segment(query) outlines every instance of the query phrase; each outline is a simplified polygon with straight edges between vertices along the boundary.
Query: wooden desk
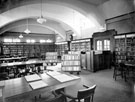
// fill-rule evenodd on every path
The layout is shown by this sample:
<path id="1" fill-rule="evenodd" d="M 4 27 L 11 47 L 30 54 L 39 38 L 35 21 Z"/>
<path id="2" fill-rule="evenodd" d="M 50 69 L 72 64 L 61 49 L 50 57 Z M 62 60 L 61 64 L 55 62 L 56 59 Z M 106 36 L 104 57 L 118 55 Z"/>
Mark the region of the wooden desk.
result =
<path id="1" fill-rule="evenodd" d="M 124 64 L 128 67 L 126 67 L 129 74 L 129 71 L 132 71 L 133 78 L 135 78 L 135 63 L 126 63 Z"/>
<path id="2" fill-rule="evenodd" d="M 135 68 L 135 63 L 125 63 L 126 66 Z"/>
<path id="3" fill-rule="evenodd" d="M 51 92 L 49 91 L 60 89 L 66 87 L 70 85 L 72 85 L 76 83 L 80 80 L 80 78 L 71 80 L 72 81 L 61 82 L 55 79 L 49 75 L 45 73 L 39 75 L 44 82 L 48 84 L 48 86 L 46 86 L 46 87 L 33 90 L 24 77 L 14 79 L 6 80 L 5 83 L 4 92 L 4 96 L 5 102 L 9 100 L 11 99 L 9 98 L 19 97 L 27 95 L 37 95 L 35 94 L 39 95 L 39 93 L 44 92 Z M 72 77 L 74 76 L 72 75 L 68 75 Z"/>
<path id="4" fill-rule="evenodd" d="M 26 65 L 30 65 L 43 64 L 43 61 L 38 60 L 40 61 L 36 60 L 32 60 L 32 61 L 18 62 L 6 63 L 2 63 L 0 64 L 0 68 L 3 67 L 8 67 L 17 66 Z"/>
<path id="5" fill-rule="evenodd" d="M 6 61 L 17 60 L 26 59 L 28 57 L 11 57 L 9 58 L 1 58 L 0 61 Z"/>

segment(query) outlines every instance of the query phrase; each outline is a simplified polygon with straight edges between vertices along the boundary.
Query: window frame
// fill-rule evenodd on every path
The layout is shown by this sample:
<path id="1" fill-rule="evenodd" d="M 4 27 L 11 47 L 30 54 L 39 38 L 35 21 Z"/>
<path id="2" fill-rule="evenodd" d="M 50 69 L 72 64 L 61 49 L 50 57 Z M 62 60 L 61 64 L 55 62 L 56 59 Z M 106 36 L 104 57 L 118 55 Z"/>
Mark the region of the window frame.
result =
<path id="1" fill-rule="evenodd" d="M 96 42 L 96 50 L 101 51 L 107 51 L 111 50 L 111 43 L 109 38 L 105 38 L 107 39 L 97 39 Z M 98 42 L 101 42 L 99 45 Z"/>

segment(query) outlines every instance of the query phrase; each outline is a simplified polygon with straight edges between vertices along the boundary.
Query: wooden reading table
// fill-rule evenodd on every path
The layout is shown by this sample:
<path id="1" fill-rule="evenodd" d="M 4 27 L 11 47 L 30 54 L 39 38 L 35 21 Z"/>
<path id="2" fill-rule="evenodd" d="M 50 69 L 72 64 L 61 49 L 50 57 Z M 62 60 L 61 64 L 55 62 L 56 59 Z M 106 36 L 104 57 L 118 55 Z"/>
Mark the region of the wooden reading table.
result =
<path id="1" fill-rule="evenodd" d="M 0 61 L 13 61 L 16 60 L 14 61 L 19 60 L 24 60 L 28 58 L 26 57 L 11 57 L 7 58 L 1 58 Z"/>
<path id="2" fill-rule="evenodd" d="M 6 63 L 2 63 L 1 62 L 0 67 L 10 67 L 17 66 L 26 65 L 30 65 L 43 64 L 43 61 L 37 60 L 32 60 L 32 61 L 18 62 Z"/>
<path id="3" fill-rule="evenodd" d="M 133 63 L 134 62 L 130 63 L 126 63 L 124 64 L 128 67 L 126 67 L 128 72 L 130 69 L 132 71 L 133 79 L 135 76 L 134 77 L 135 73 L 135 62 Z"/>
<path id="4" fill-rule="evenodd" d="M 43 92 L 48 92 L 59 89 L 64 88 L 70 85 L 72 85 L 76 83 L 80 80 L 80 77 L 74 76 L 74 75 L 59 73 L 61 74 L 57 74 L 57 72 L 53 74 L 51 74 L 51 75 L 47 73 L 39 74 L 40 75 L 36 74 L 23 77 L 19 78 L 18 78 L 7 80 L 5 80 L 5 85 L 3 89 L 4 90 L 3 97 L 4 102 L 9 102 L 8 100 L 12 99 L 12 98 L 25 96 L 38 95 L 42 93 Z M 33 86 L 33 88 L 31 84 L 33 82 L 37 82 L 40 81 L 46 84 L 45 85 L 45 86 L 40 84 L 37 84 L 37 86 Z M 36 78 L 38 76 L 42 79 L 36 80 L 33 81 L 34 77 Z M 29 77 L 32 77 L 33 78 L 32 81 L 30 81 L 31 79 Z M 25 78 L 28 77 L 28 78 L 29 79 Z M 64 78 L 65 76 L 65 80 Z M 41 85 L 41 87 L 39 86 Z M 39 88 L 36 88 L 37 87 Z"/>
<path id="5" fill-rule="evenodd" d="M 38 65 L 42 66 L 44 62 L 45 61 L 37 60 L 31 60 L 29 61 L 18 62 L 6 63 L 1 63 L 0 66 L 0 72 L 4 71 L 10 73 L 9 72 L 8 70 L 6 71 L 7 67 L 9 69 L 12 68 L 14 72 L 13 71 L 14 75 L 17 71 L 18 73 L 18 68 L 21 68 L 23 66 L 25 69 L 27 65 L 36 65 L 40 66 Z"/>

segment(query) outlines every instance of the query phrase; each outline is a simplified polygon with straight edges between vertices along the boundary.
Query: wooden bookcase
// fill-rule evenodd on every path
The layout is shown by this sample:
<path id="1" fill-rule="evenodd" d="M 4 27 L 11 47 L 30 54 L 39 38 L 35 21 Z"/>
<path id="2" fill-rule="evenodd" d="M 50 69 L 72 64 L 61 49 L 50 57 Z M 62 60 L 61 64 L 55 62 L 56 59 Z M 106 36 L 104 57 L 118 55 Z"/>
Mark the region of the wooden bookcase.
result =
<path id="1" fill-rule="evenodd" d="M 65 52 L 66 51 L 68 50 L 68 43 L 66 42 L 58 42 L 60 43 L 56 43 L 56 47 L 55 51 L 57 52 L 59 56 L 62 56 Z"/>
<path id="2" fill-rule="evenodd" d="M 83 39 L 75 40 L 70 43 L 72 43 L 71 47 L 72 45 L 71 49 L 72 47 L 71 51 L 86 51 L 84 52 L 90 51 L 92 46 L 91 45 L 91 41 L 92 43 L 91 38 L 85 38 L 87 39 Z"/>
<path id="3" fill-rule="evenodd" d="M 130 34 L 126 35 L 126 61 L 131 62 L 135 62 L 135 32 L 134 34 Z"/>
<path id="4" fill-rule="evenodd" d="M 85 69 L 91 71 L 92 69 L 92 61 L 91 63 L 92 59 L 90 58 L 91 56 L 91 51 L 93 48 L 92 47 L 93 41 L 92 43 L 92 38 L 87 38 L 83 39 L 79 39 L 71 41 L 71 51 L 76 52 L 77 51 L 81 52 L 85 52 L 85 54 L 80 53 L 80 65 L 82 69 Z M 68 50 L 68 43 L 66 42 L 61 42 L 56 44 L 57 46 L 56 50 L 59 54 L 61 56 L 66 53 L 64 52 Z"/>
<path id="5" fill-rule="evenodd" d="M 85 51 L 86 52 L 91 50 L 92 48 L 92 44 L 91 46 L 92 42 L 92 38 L 87 38 L 83 39 L 80 39 L 71 41 L 71 51 Z M 65 40 L 65 42 L 56 43 L 56 47 L 57 46 L 55 51 L 58 52 L 59 55 L 65 54 L 63 53 L 68 50 L 68 44 Z"/>
<path id="6" fill-rule="evenodd" d="M 62 71 L 73 73 L 73 72 L 77 72 L 78 75 L 80 71 L 81 73 L 80 62 L 80 52 L 74 52 L 70 51 L 72 52 L 68 52 L 68 54 L 64 54 L 62 57 Z"/>
<path id="7" fill-rule="evenodd" d="M 116 63 L 118 63 L 125 62 L 126 58 L 126 36 L 125 35 L 121 35 L 119 36 L 115 36 L 115 59 Z"/>
<path id="8" fill-rule="evenodd" d="M 127 62 L 135 62 L 135 33 L 131 32 L 131 33 L 122 34 L 118 35 L 115 35 L 115 59 L 116 63 Z"/>
<path id="9" fill-rule="evenodd" d="M 2 46 L 3 50 L 3 55 L 8 55 L 13 56 L 17 55 L 15 56 L 25 56 L 29 58 L 40 58 L 45 57 L 45 53 L 48 52 L 54 52 L 55 50 L 55 44 L 51 43 L 53 44 L 45 44 L 35 43 L 31 44 L 25 43 L 3 43 L 3 48 Z"/>

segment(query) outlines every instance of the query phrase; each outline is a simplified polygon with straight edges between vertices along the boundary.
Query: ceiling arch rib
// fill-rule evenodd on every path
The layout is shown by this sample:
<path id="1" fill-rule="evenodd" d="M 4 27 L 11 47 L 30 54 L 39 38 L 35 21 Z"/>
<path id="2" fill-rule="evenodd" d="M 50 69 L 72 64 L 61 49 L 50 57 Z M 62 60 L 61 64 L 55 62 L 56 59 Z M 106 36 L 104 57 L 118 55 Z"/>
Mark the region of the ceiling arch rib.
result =
<path id="1" fill-rule="evenodd" d="M 98 21 L 98 22 L 102 23 L 100 22 L 104 22 L 99 19 L 102 19 L 103 21 L 102 15 L 103 17 L 102 12 L 100 12 L 97 8 L 97 6 L 93 3 L 95 2 L 96 4 L 100 2 L 103 2 L 103 0 L 90 0 L 92 1 L 86 0 L 42 0 L 42 3 L 48 4 L 47 3 L 60 5 L 68 7 L 78 11 L 79 12 L 80 12 L 85 15 L 89 14 L 91 12 Z M 12 0 L 7 0 L 7 2 L 6 2 L 2 5 L 1 3 L 2 8 L 1 6 L 0 13 L 2 13 L 8 11 L 8 10 L 16 8 L 22 6 L 27 5 L 40 3 L 40 0 L 18 0 L 10 1 Z M 109 0 L 104 0 L 104 2 L 107 1 Z M 88 2 L 83 2 L 86 1 Z"/>
<path id="2" fill-rule="evenodd" d="M 64 40 L 66 36 L 65 31 L 61 26 L 60 24 L 54 21 L 47 19 L 49 20 L 45 23 L 41 25 L 42 24 L 37 23 L 35 19 L 31 18 L 29 18 L 28 22 L 29 20 L 29 28 L 31 28 L 33 31 L 31 32 L 35 32 L 44 33 L 39 30 L 40 31 L 34 31 L 37 29 L 32 29 L 34 27 L 30 27 L 33 26 L 40 27 L 49 29 L 50 30 L 54 33 L 58 33 Z M 0 33 L 2 33 L 9 30 L 10 32 L 10 30 L 15 31 L 16 29 L 14 28 L 21 28 L 17 30 L 21 30 L 19 31 L 22 32 L 26 29 L 26 19 L 22 19 L 24 20 L 18 20 L 20 21 L 13 22 L 5 26 L 0 29 Z"/>

